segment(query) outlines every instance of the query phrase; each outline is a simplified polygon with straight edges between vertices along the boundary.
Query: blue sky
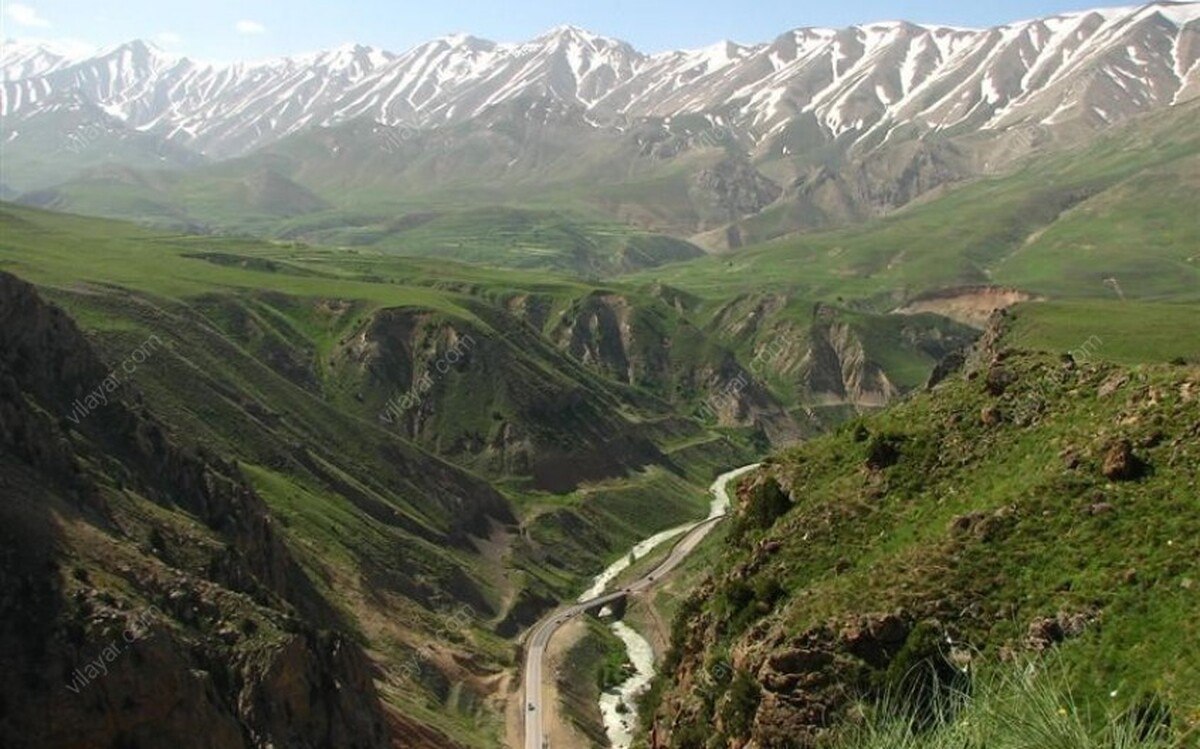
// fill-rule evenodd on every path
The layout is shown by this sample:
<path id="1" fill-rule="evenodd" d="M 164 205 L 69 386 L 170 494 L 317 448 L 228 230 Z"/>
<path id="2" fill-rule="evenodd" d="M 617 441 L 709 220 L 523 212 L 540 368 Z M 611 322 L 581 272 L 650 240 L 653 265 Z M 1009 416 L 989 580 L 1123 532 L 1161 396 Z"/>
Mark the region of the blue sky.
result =
<path id="1" fill-rule="evenodd" d="M 769 40 L 783 31 L 800 26 L 841 26 L 862 22 L 900 19 L 968 26 L 988 25 L 1115 3 L 1111 0 L 751 0 L 736 2 L 713 0 L 561 0 L 553 2 L 526 0 L 436 0 L 427 3 L 404 0 L 347 0 L 339 3 L 302 0 L 118 0 L 109 3 L 92 0 L 0 0 L 3 37 L 69 40 L 92 45 L 107 45 L 135 38 L 153 39 L 166 49 L 201 59 L 221 60 L 254 59 L 310 51 L 356 41 L 399 52 L 442 34 L 465 32 L 500 41 L 525 40 L 550 27 L 568 23 L 626 40 L 645 52 L 703 46 L 726 38 L 749 43 Z"/>

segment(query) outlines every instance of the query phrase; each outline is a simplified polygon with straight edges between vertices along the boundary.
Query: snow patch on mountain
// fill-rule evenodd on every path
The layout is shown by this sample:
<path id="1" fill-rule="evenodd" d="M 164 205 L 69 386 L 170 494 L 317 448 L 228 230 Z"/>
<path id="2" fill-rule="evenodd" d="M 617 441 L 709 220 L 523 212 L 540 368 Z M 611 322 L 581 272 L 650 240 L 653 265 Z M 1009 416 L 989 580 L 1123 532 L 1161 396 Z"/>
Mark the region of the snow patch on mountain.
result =
<path id="1" fill-rule="evenodd" d="M 390 126 L 434 128 L 484 117 L 507 106 L 530 117 L 564 116 L 592 127 L 622 128 L 633 119 L 716 114 L 753 143 L 780 132 L 799 116 L 812 115 L 828 137 L 860 141 L 909 125 L 932 130 L 1003 129 L 1024 123 L 1116 122 L 1155 106 L 1172 106 L 1200 95 L 1200 71 L 1196 57 L 1200 2 L 1157 4 L 1083 11 L 980 30 L 892 21 L 839 29 L 797 28 L 764 45 L 723 42 L 702 49 L 643 54 L 626 43 L 572 26 L 560 26 L 528 42 L 501 44 L 461 34 L 436 39 L 401 54 L 355 44 L 305 55 L 259 62 L 218 65 L 176 57 L 140 40 L 82 56 L 37 43 L 6 42 L 0 50 L 0 114 L 6 132 L 50 112 L 92 110 L 199 152 L 218 157 L 240 155 L 306 129 L 364 118 Z"/>

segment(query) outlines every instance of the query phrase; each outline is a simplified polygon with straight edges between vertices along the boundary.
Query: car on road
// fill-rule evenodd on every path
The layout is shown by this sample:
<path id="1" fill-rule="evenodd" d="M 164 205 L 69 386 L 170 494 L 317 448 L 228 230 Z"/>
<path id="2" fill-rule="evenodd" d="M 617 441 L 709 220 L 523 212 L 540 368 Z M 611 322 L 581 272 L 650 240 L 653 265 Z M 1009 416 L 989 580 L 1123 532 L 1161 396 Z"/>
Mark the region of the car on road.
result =
<path id="1" fill-rule="evenodd" d="M 534 711 L 536 710 L 536 706 L 532 703 L 531 702 L 528 706 L 528 710 L 530 711 Z"/>

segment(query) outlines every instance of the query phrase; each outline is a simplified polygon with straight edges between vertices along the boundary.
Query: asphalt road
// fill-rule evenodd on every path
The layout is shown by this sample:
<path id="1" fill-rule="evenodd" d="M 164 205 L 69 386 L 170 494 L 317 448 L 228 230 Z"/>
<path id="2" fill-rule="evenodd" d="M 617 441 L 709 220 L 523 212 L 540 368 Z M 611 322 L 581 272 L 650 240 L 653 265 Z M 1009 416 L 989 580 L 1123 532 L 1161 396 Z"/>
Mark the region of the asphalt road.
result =
<path id="1" fill-rule="evenodd" d="M 645 591 L 655 586 L 687 557 L 725 516 L 721 514 L 696 523 L 675 543 L 668 555 L 656 568 L 643 577 L 612 592 L 558 609 L 537 622 L 528 633 L 526 641 L 526 655 L 523 673 L 524 749 L 551 749 L 543 731 L 542 720 L 543 709 L 542 694 L 543 674 L 542 669 L 546 647 L 559 628 L 567 622 L 589 610 L 616 601 L 625 596 Z M 713 483 L 712 492 L 728 501 L 727 486 L 730 481 L 759 466 L 751 465 L 722 475 Z"/>

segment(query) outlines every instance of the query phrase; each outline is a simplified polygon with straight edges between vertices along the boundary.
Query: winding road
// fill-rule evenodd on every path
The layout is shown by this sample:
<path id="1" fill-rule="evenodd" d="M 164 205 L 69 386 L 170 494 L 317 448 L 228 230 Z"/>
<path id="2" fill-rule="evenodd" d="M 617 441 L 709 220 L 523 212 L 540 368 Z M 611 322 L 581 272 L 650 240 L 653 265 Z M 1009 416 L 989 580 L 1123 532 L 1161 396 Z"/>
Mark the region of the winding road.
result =
<path id="1" fill-rule="evenodd" d="M 543 672 L 542 668 L 546 649 L 550 641 L 559 628 L 572 619 L 589 611 L 652 588 L 692 553 L 713 527 L 726 517 L 725 510 L 729 504 L 727 486 L 732 480 L 760 466 L 755 464 L 732 471 L 717 478 L 710 490 L 716 500 L 713 505 L 713 513 L 706 519 L 692 524 L 675 544 L 665 559 L 649 573 L 616 591 L 608 593 L 555 610 L 536 623 L 527 634 L 522 688 L 524 717 L 524 749 L 550 749 L 542 725 L 543 706 L 542 697 Z"/>

